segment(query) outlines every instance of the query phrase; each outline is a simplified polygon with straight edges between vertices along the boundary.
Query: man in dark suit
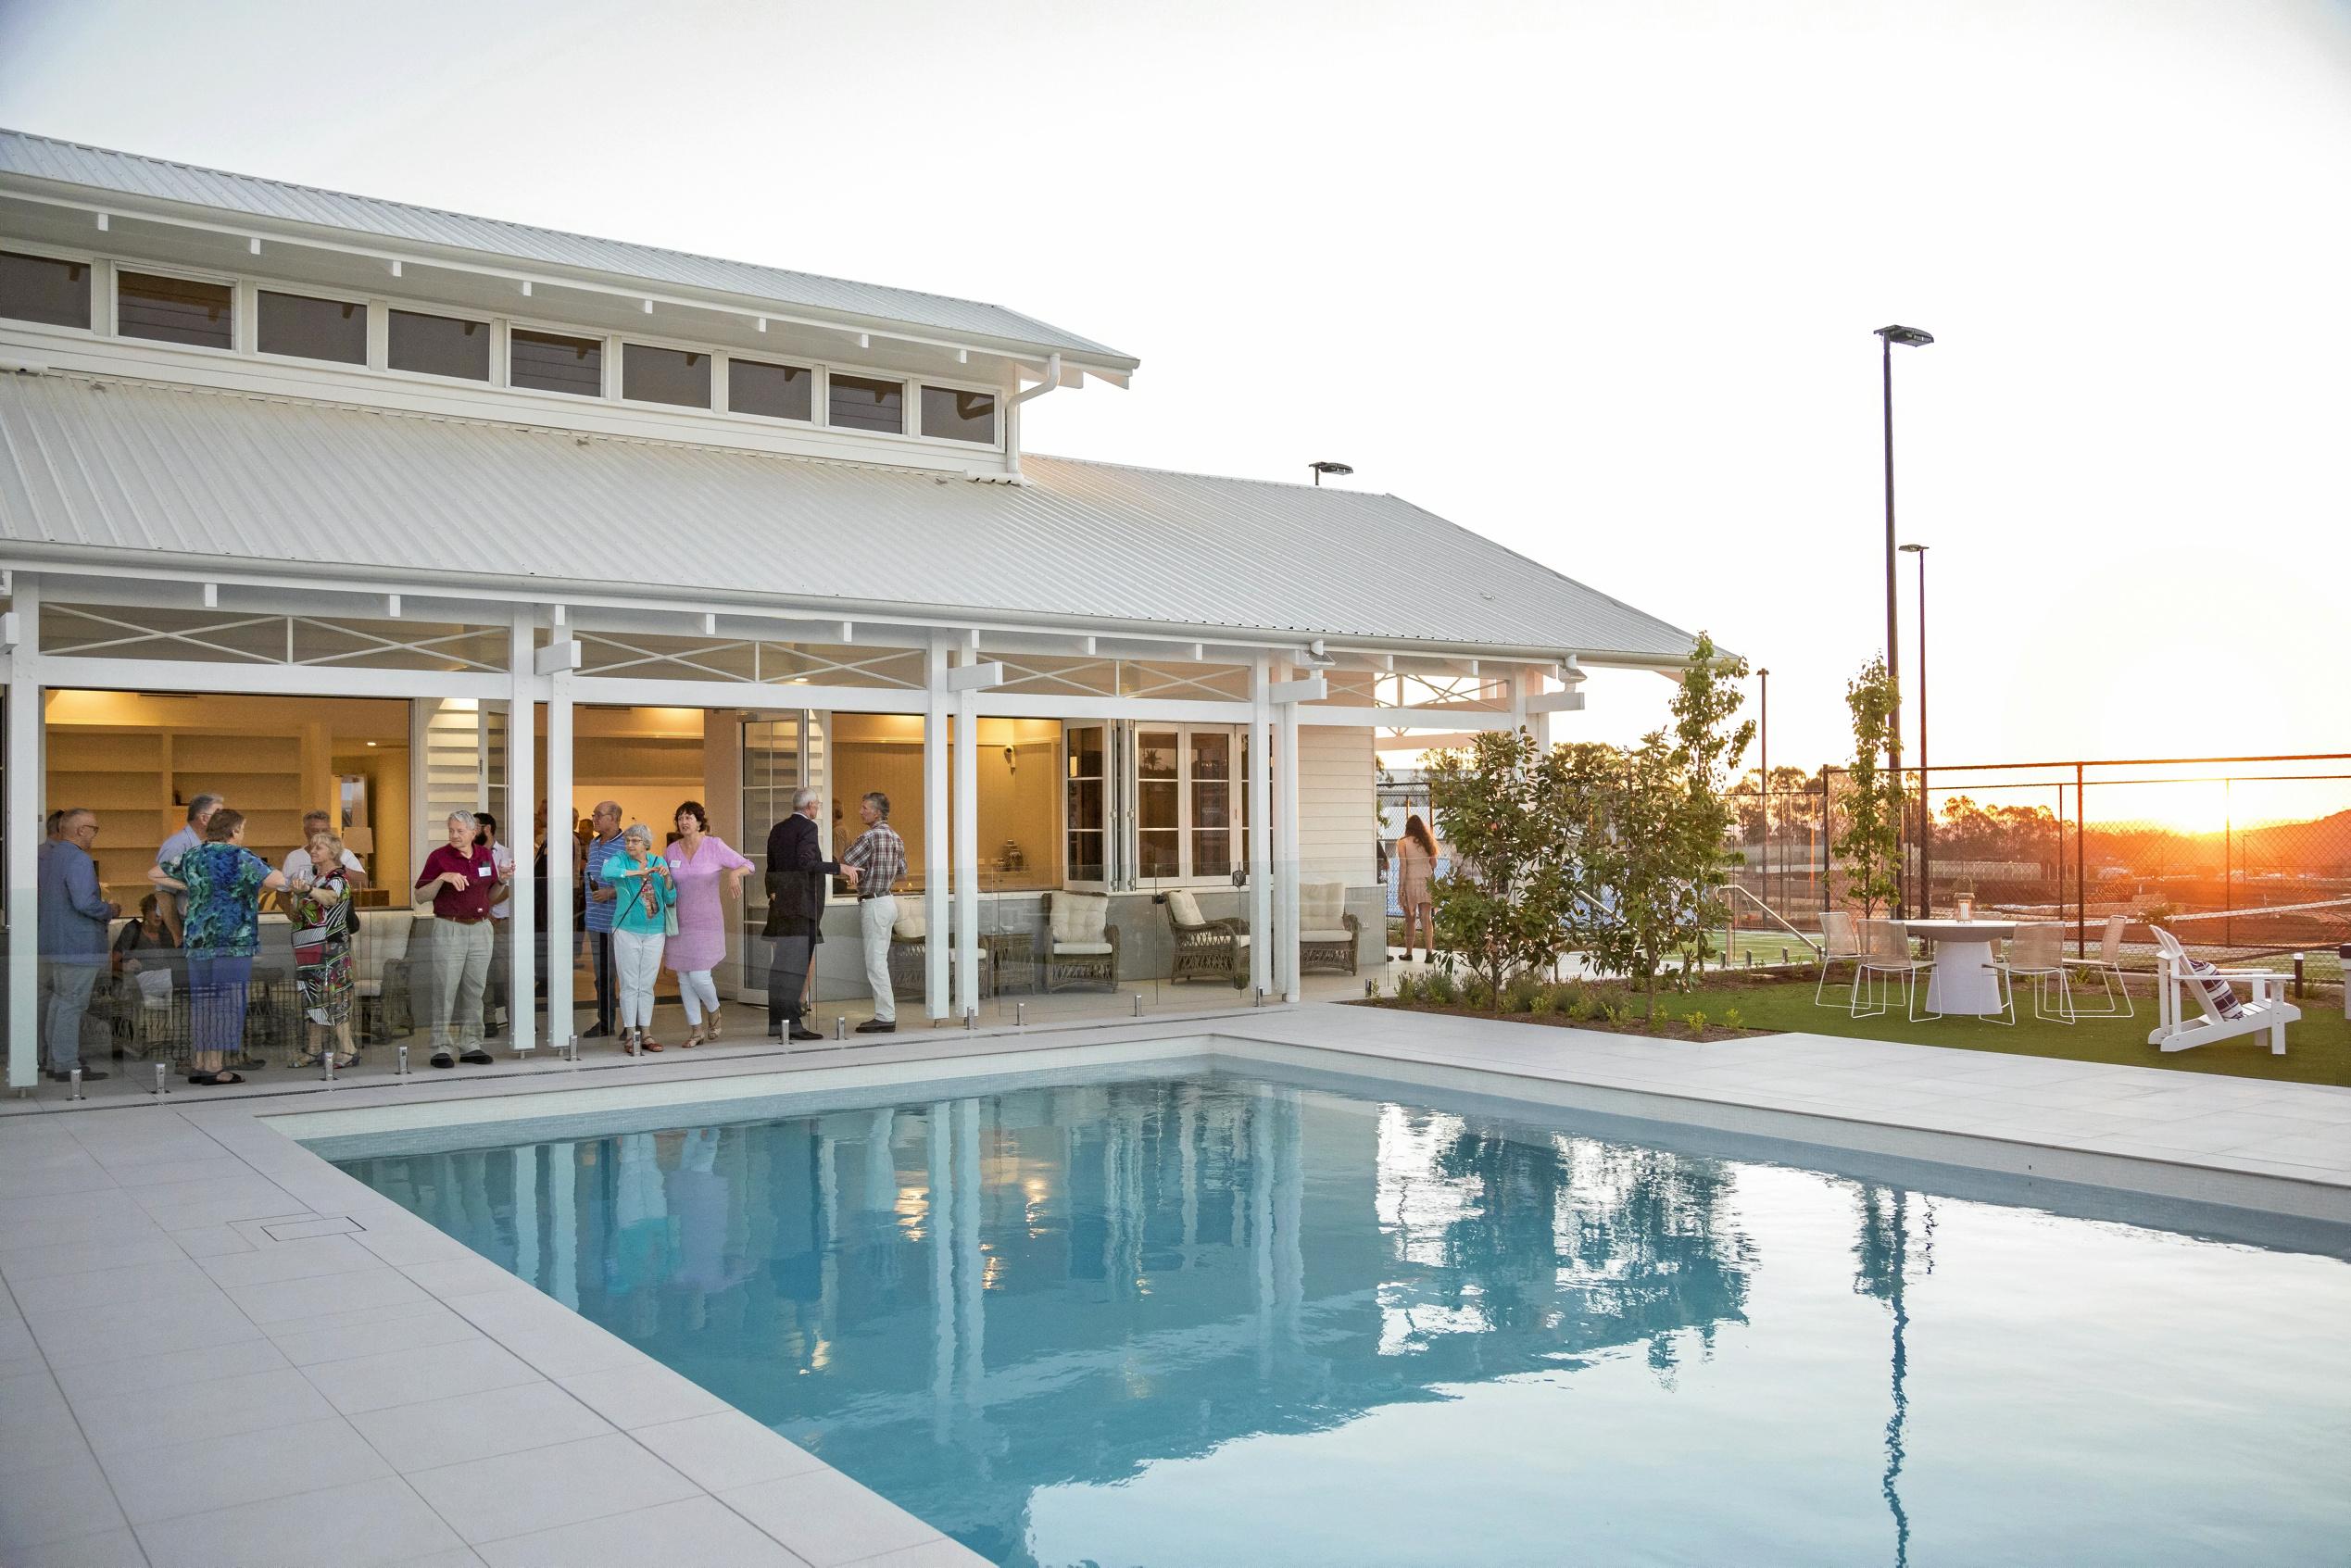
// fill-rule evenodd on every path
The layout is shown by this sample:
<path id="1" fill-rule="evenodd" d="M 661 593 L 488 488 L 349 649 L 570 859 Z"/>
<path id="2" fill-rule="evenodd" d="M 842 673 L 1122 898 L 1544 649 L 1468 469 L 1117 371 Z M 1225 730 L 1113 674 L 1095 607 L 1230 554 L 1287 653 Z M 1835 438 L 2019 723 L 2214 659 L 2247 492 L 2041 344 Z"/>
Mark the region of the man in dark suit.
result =
<path id="1" fill-rule="evenodd" d="M 815 945 L 822 941 L 821 922 L 826 898 L 825 877 L 842 874 L 853 886 L 858 873 L 823 858 L 814 816 L 823 796 L 819 790 L 804 787 L 796 792 L 793 813 L 771 828 L 766 847 L 768 908 L 763 934 L 775 942 L 768 974 L 769 1035 L 797 1041 L 819 1040 L 822 1034 L 803 1027 L 801 999 Z"/>

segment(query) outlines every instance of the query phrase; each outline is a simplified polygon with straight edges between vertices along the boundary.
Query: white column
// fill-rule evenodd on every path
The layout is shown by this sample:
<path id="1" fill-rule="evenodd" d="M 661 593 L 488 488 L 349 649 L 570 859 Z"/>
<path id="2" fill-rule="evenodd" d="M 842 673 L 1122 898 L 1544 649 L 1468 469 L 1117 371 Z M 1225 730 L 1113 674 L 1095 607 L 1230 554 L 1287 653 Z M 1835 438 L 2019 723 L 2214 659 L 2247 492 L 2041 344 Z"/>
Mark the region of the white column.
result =
<path id="1" fill-rule="evenodd" d="M 1301 876 L 1301 835 L 1300 830 L 1301 772 L 1297 703 L 1293 701 L 1277 705 L 1278 800 L 1275 811 L 1277 837 L 1275 897 L 1277 946 L 1273 960 L 1278 985 L 1290 1001 L 1299 1001 L 1301 996 L 1298 959 L 1300 933 L 1298 888 Z M 1297 678 L 1294 669 L 1287 678 Z"/>
<path id="2" fill-rule="evenodd" d="M 936 634 L 926 655 L 926 691 L 924 736 L 924 911 L 927 934 L 925 958 L 925 1010 L 934 1022 L 950 1013 L 949 802 L 948 702 L 944 692 L 948 655 L 946 641 Z"/>
<path id="3" fill-rule="evenodd" d="M 40 681 L 40 588 L 36 577 L 20 571 L 15 574 L 12 605 L 19 640 L 9 656 L 6 748 L 6 875 L 8 930 L 7 1085 L 19 1091 L 34 1085 L 39 1072 L 38 991 L 37 848 L 42 839 L 44 772 L 41 751 L 44 696 Z"/>
<path id="4" fill-rule="evenodd" d="M 570 809 L 573 789 L 573 721 L 571 671 L 559 669 L 548 679 L 547 728 L 548 871 L 547 902 L 547 1031 L 550 1041 L 565 1042 L 576 1030 L 573 1003 L 572 922 L 575 841 L 570 828 Z"/>
<path id="5" fill-rule="evenodd" d="M 932 1103 L 927 1117 L 928 1186 L 924 1218 L 929 1234 L 932 1267 L 933 1368 L 932 1389 L 935 1441 L 943 1443 L 949 1434 L 956 1349 L 956 1320 L 959 1310 L 954 1289 L 952 1111 L 949 1101 Z"/>
<path id="6" fill-rule="evenodd" d="M 974 1012 L 979 1008 L 978 884 L 976 809 L 976 696 L 968 691 L 957 695 L 955 709 L 953 771 L 954 862 L 956 963 L 955 1009 L 959 1015 Z"/>
<path id="7" fill-rule="evenodd" d="M 531 1050 L 536 1045 L 534 943 L 536 915 L 532 897 L 533 847 L 530 832 L 535 810 L 535 625 L 532 616 L 518 612 L 511 621 L 509 650 L 511 683 L 507 728 L 507 819 L 502 826 L 515 862 L 516 887 L 509 891 L 509 973 L 511 1044 L 518 1055 Z"/>
<path id="8" fill-rule="evenodd" d="M 1254 659 L 1251 685 L 1251 720 L 1248 746 L 1249 795 L 1247 847 L 1251 942 L 1251 983 L 1253 994 L 1273 989 L 1274 978 L 1269 956 L 1273 949 L 1271 832 L 1272 795 L 1270 782 L 1271 752 L 1269 734 L 1271 673 L 1267 659 L 1261 655 Z"/>

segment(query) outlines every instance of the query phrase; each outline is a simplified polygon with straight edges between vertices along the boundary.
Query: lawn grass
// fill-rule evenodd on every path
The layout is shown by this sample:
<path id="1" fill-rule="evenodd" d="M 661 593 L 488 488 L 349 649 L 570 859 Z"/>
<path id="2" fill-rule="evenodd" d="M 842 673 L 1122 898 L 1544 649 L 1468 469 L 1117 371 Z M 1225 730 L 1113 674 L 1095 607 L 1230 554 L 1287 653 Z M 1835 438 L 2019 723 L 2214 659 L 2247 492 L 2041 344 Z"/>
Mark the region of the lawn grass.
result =
<path id="1" fill-rule="evenodd" d="M 2288 1028 L 2286 1055 L 2271 1056 L 2266 1035 L 2246 1035 L 2168 1054 L 2145 1043 L 2156 1022 L 2153 997 L 2134 994 L 2135 1019 L 2084 1019 L 2069 1026 L 2033 1019 L 2029 1004 L 2016 1028 L 1980 1019 L 1951 1017 L 1915 1024 L 1898 1009 L 1872 1018 L 1853 1018 L 1842 1008 L 1814 1007 L 1811 981 L 1746 981 L 1742 979 L 1659 999 L 1660 1018 L 1701 1010 L 1716 1020 L 1735 1008 L 1748 1028 L 1793 1031 L 2283 1081 L 2351 1086 L 2351 1024 L 2344 1018 L 2339 996 L 2308 996 L 2298 1000 L 2305 1016 Z M 1824 996 L 1842 997 L 1846 991 L 1833 984 Z"/>
<path id="2" fill-rule="evenodd" d="M 2305 1016 L 2288 1027 L 2286 1055 L 2270 1055 L 2267 1035 L 2241 1036 L 2170 1054 L 2146 1044 L 2156 1023 L 2153 996 L 2134 986 L 2135 1017 L 2082 1019 L 2071 1025 L 2032 1017 L 2029 992 L 2020 1022 L 2013 1027 L 1986 1019 L 1952 1017 L 1913 1023 L 1899 1006 L 1879 1016 L 1853 1018 L 1843 1004 L 1850 991 L 1833 983 L 1822 995 L 1835 1006 L 1815 1006 L 1813 980 L 1734 972 L 1686 992 L 1659 992 L 1654 1028 L 1644 1025 L 1642 998 L 1625 996 L 1621 983 L 1594 984 L 1580 995 L 1630 1003 L 1618 1023 L 1571 1020 L 1563 1010 L 1500 1015 L 1502 1022 L 1602 1029 L 1681 1041 L 1692 1037 L 1685 1021 L 1694 1012 L 1706 1015 L 1706 1039 L 1731 1037 L 1723 1022 L 1735 1013 L 1741 1034 L 1798 1032 L 2242 1077 L 2351 1087 L 2351 1021 L 2345 1021 L 2340 990 L 2318 992 L 2294 999 Z M 1458 1003 L 1441 1005 L 1385 996 L 1358 1005 L 1490 1018 L 1499 1015 Z"/>

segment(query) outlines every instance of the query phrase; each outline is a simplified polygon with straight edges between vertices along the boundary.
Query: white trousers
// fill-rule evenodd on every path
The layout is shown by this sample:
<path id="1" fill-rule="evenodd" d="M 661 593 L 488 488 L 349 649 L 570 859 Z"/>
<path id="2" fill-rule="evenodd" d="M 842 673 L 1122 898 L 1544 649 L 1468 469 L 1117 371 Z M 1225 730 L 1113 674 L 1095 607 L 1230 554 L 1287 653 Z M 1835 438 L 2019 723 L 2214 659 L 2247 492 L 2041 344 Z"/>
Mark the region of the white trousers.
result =
<path id="1" fill-rule="evenodd" d="M 711 970 L 676 972 L 681 998 L 689 1025 L 700 1025 L 706 1014 L 714 1016 L 720 1009 L 720 999 Z"/>
<path id="2" fill-rule="evenodd" d="M 889 958 L 892 932 L 899 913 L 895 896 L 886 895 L 861 901 L 859 906 L 867 979 L 874 1000 L 874 1019 L 883 1022 L 895 1022 L 894 989 L 889 972 Z"/>
<path id="3" fill-rule="evenodd" d="M 614 963 L 619 997 L 619 1026 L 645 1028 L 651 1025 L 655 987 L 666 938 L 662 934 L 615 930 L 611 935 Z"/>

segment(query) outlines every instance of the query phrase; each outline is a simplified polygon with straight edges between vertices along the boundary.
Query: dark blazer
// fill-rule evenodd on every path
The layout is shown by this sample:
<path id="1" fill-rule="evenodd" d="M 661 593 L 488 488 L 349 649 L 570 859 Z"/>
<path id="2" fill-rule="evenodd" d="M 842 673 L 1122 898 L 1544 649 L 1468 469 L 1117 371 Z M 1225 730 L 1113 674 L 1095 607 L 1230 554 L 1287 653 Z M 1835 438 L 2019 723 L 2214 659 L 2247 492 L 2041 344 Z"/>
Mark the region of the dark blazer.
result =
<path id="1" fill-rule="evenodd" d="M 815 922 L 821 919 L 826 897 L 825 877 L 839 873 L 838 862 L 823 859 L 816 822 L 795 811 L 771 828 L 767 842 L 767 868 L 764 879 L 769 901 L 763 935 L 773 937 L 787 935 L 785 921 Z"/>

